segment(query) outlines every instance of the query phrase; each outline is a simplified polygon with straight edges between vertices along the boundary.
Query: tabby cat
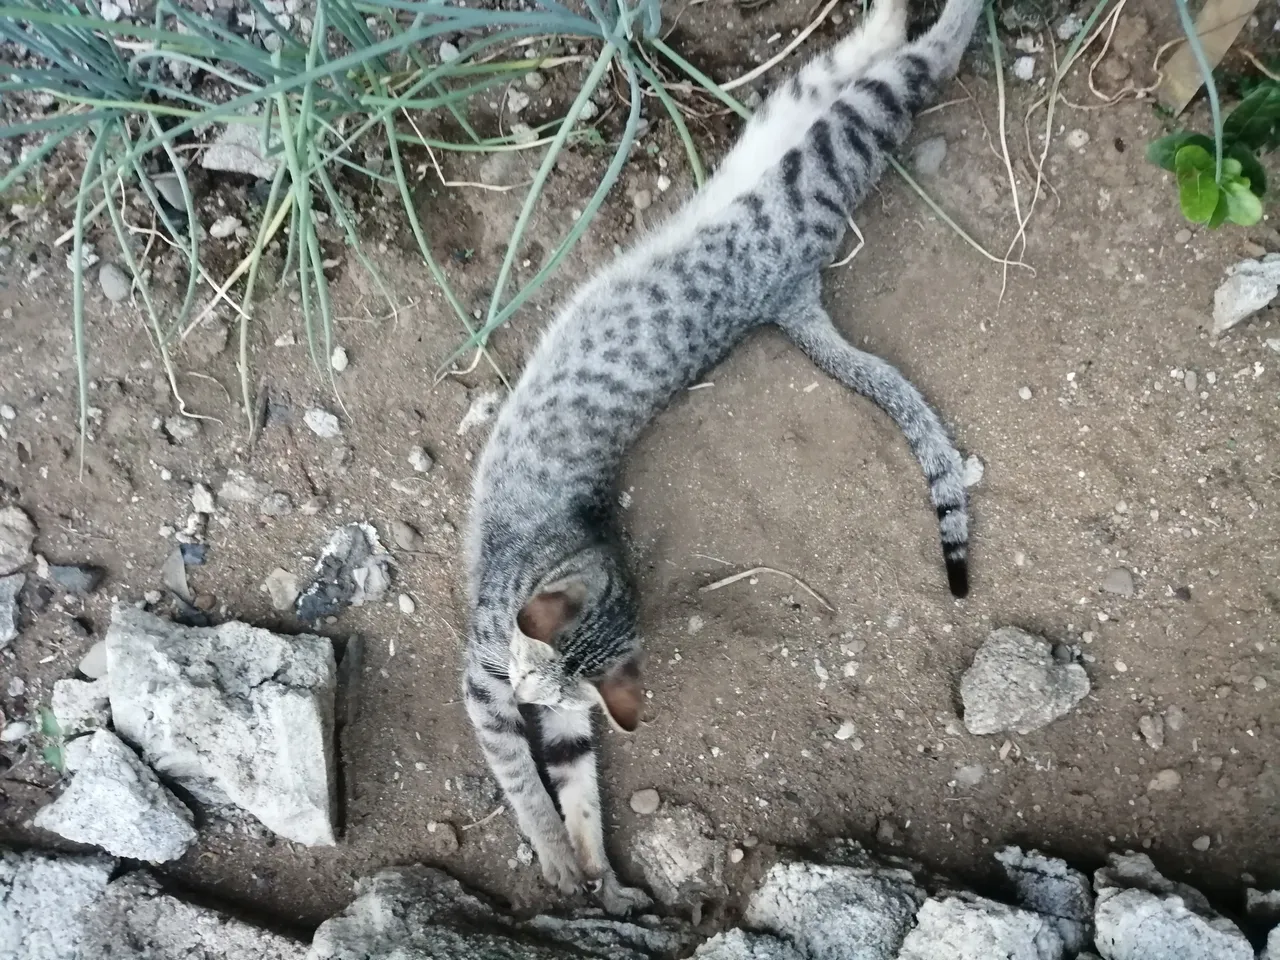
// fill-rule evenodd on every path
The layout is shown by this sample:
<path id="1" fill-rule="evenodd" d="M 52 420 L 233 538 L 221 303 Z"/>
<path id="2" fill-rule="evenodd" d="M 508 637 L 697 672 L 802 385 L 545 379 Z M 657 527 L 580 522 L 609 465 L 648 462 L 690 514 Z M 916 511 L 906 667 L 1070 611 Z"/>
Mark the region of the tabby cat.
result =
<path id="1" fill-rule="evenodd" d="M 803 69 L 764 103 L 711 180 L 678 214 L 580 288 L 550 326 L 496 422 L 477 469 L 468 537 L 470 623 L 464 682 L 465 701 L 484 753 L 550 883 L 567 894 L 590 886 L 610 913 L 648 905 L 644 893 L 620 885 L 606 857 L 593 741 L 592 708 L 600 704 L 615 726 L 630 732 L 638 725 L 643 699 L 638 666 L 637 608 L 613 506 L 621 461 L 634 439 L 671 399 L 719 361 L 753 328 L 773 322 L 829 375 L 876 403 L 898 424 L 929 480 L 951 593 L 967 593 L 967 501 L 959 455 L 939 418 L 913 386 L 890 364 L 855 348 L 839 334 L 820 303 L 820 270 L 838 253 L 848 218 L 909 131 L 914 113 L 957 68 L 984 0 L 949 0 L 938 21 L 921 38 L 907 43 L 905 0 L 879 0 L 859 29 Z"/>

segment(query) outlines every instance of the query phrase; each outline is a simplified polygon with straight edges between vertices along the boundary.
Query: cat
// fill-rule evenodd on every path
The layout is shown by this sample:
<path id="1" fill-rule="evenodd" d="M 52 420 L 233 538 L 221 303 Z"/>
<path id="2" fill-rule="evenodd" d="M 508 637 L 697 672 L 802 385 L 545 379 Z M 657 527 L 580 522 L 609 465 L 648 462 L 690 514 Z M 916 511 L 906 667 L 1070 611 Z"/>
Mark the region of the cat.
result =
<path id="1" fill-rule="evenodd" d="M 679 213 L 581 287 L 550 325 L 498 417 L 476 471 L 467 541 L 470 618 L 463 679 L 464 699 L 484 753 L 551 885 L 568 894 L 591 888 L 612 914 L 648 906 L 645 893 L 620 885 L 605 853 L 592 724 L 595 706 L 621 731 L 637 728 L 644 698 L 640 681 L 636 602 L 613 505 L 623 455 L 660 410 L 757 326 L 773 322 L 829 375 L 879 405 L 899 426 L 927 476 L 937 515 L 950 591 L 960 598 L 968 592 L 968 508 L 961 458 L 941 421 L 915 388 L 890 364 L 855 348 L 835 329 L 820 302 L 820 271 L 837 254 L 849 215 L 909 132 L 913 115 L 958 67 L 984 0 L 949 0 L 933 28 L 907 43 L 905 0 L 878 0 L 859 28 L 809 64 L 765 102 L 709 182 Z"/>

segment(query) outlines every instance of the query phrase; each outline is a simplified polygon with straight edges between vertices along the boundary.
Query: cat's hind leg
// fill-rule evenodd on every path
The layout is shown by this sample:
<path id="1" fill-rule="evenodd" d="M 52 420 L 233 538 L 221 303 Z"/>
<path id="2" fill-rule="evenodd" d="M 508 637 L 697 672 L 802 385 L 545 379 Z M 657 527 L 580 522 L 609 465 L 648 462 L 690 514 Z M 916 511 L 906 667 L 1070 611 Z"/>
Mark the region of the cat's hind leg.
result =
<path id="1" fill-rule="evenodd" d="M 936 510 L 950 591 L 959 598 L 968 593 L 968 499 L 963 477 L 963 461 L 938 415 L 905 376 L 885 360 L 856 348 L 836 329 L 819 299 L 819 282 L 815 275 L 791 307 L 776 319 L 777 326 L 827 374 L 874 402 L 896 422 L 925 473 Z"/>
<path id="2" fill-rule="evenodd" d="M 589 884 L 594 880 L 595 894 L 606 911 L 612 914 L 624 914 L 650 907 L 652 900 L 641 891 L 621 885 L 608 860 L 604 839 L 602 814 L 599 790 L 592 713 L 584 710 L 561 710 L 539 708 L 540 754 L 550 782 L 556 791 L 568 836 Z"/>

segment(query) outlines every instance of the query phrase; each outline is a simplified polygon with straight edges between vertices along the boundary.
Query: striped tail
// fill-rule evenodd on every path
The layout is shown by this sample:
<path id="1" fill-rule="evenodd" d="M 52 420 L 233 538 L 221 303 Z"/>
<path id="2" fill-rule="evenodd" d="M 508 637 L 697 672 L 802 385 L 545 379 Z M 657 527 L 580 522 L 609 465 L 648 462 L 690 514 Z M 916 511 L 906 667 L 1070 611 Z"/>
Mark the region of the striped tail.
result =
<path id="1" fill-rule="evenodd" d="M 878 357 L 855 348 L 839 333 L 818 300 L 816 283 L 791 310 L 776 321 L 789 338 L 825 372 L 849 388 L 870 399 L 896 422 L 925 473 L 938 518 L 942 548 L 951 594 L 964 598 L 969 590 L 968 561 L 968 501 L 961 458 L 940 419 L 918 391 L 895 367 Z"/>

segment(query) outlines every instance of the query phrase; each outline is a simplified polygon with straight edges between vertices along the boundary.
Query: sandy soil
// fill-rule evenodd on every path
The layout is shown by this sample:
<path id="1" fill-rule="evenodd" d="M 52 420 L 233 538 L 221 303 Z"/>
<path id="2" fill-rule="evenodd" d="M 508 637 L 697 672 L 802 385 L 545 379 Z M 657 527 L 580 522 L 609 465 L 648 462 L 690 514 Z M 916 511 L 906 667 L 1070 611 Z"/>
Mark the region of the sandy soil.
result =
<path id="1" fill-rule="evenodd" d="M 624 874 L 636 819 L 626 799 L 644 786 L 708 810 L 726 843 L 760 842 L 729 877 L 744 884 L 767 849 L 849 835 L 979 880 L 995 845 L 1019 841 L 1093 865 L 1110 849 L 1146 848 L 1163 870 L 1237 896 L 1242 872 L 1280 886 L 1280 645 L 1280 460 L 1280 357 L 1264 345 L 1280 328 L 1268 311 L 1216 341 L 1209 336 L 1212 293 L 1228 263 L 1280 243 L 1272 226 L 1187 235 L 1167 176 L 1143 160 L 1144 145 L 1165 128 L 1151 106 L 1129 102 L 1087 111 L 1062 106 L 1046 172 L 1052 187 L 1028 229 L 1027 269 L 1003 272 L 960 241 L 897 177 L 888 176 L 858 216 L 867 247 L 827 277 L 827 304 L 851 339 L 898 364 L 931 399 L 987 471 L 974 492 L 974 589 L 965 603 L 948 598 L 923 479 L 889 420 L 821 375 L 775 332 L 761 332 L 661 418 L 632 455 L 624 497 L 644 603 L 650 707 L 634 738 L 605 734 L 605 786 L 614 855 Z M 419 552 L 397 551 L 397 590 L 417 600 L 410 617 L 395 605 L 348 611 L 321 632 L 367 642 L 358 718 L 341 732 L 345 833 L 336 849 L 304 849 L 213 818 L 188 856 L 164 870 L 179 883 L 304 929 L 345 904 L 352 879 L 386 864 L 425 860 L 523 906 L 553 904 L 534 867 L 515 860 L 520 839 L 506 814 L 464 831 L 498 805 L 457 696 L 462 600 L 458 556 L 471 468 L 485 431 L 457 432 L 471 398 L 498 385 L 486 366 L 432 388 L 430 375 L 461 335 L 397 227 L 371 214 L 367 231 L 404 310 L 390 321 L 352 259 L 336 268 L 340 339 L 352 364 L 337 380 L 347 412 L 340 441 L 320 441 L 301 422 L 309 406 L 340 407 L 307 358 L 298 309 L 282 291 L 260 306 L 252 363 L 274 406 L 268 429 L 249 443 L 225 316 L 191 337 L 179 359 L 186 402 L 204 416 L 197 437 L 176 443 L 152 424 L 177 412 L 134 307 L 91 296 L 93 438 L 79 477 L 68 285 L 61 252 L 16 229 L 0 292 L 0 400 L 16 409 L 0 443 L 0 495 L 28 510 L 40 528 L 36 549 L 52 561 L 101 563 L 110 579 L 87 601 L 55 595 L 0 657 L 0 704 L 11 718 L 37 707 L 105 628 L 111 600 L 142 600 L 190 510 L 189 489 L 242 468 L 301 504 L 320 496 L 322 511 L 262 518 L 246 507 L 223 508 L 210 526 L 208 564 L 188 571 L 214 615 L 294 632 L 302 625 L 273 611 L 260 585 L 276 566 L 303 575 L 332 528 L 351 518 L 412 523 L 424 536 Z M 990 629 L 1012 623 L 1082 647 L 1094 691 L 1073 713 L 1030 736 L 974 738 L 957 722 L 959 676 Z M 979 58 L 962 77 L 973 97 L 923 117 L 916 137 L 945 136 L 950 151 L 926 188 L 973 235 L 1001 253 L 1016 229 L 1005 166 L 997 151 L 994 79 Z M 497 362 L 514 375 L 557 293 L 687 196 L 691 181 L 681 149 L 655 111 L 653 128 L 602 216 L 548 294 L 494 340 Z M 481 306 L 521 193 L 435 189 L 426 174 L 422 201 L 449 233 L 438 242 L 467 301 Z M 807 23 L 805 6 L 781 2 L 756 13 L 692 7 L 679 35 L 714 64 L 746 64 L 774 49 L 764 38 Z M 56 791 L 56 774 L 10 744 L 0 779 L 0 839 L 57 847 L 27 821 Z M 534 266 L 598 176 L 600 157 L 585 150 L 568 158 L 535 228 Z M 1145 82 L 1156 45 L 1175 35 L 1173 23 L 1125 14 L 1112 57 Z M 1021 120 L 1033 88 L 1010 81 L 1009 138 L 1025 206 L 1030 184 Z M 700 586 L 761 563 L 798 575 L 835 605 L 831 615 L 787 579 L 768 574 L 705 594 Z M 1138 719 L 1178 707 L 1185 719 L 1157 751 L 1138 734 Z M 1133 597 L 1102 592 L 1105 575 L 1121 566 L 1133 572 Z M 719 119 L 696 130 L 714 154 L 731 126 Z M 436 458 L 434 471 L 415 475 L 406 457 L 419 444 Z M 243 183 L 210 194 L 210 205 L 248 203 Z M 1180 773 L 1176 790 L 1147 789 L 1162 768 Z M 531 160 L 482 175 L 522 178 Z M 1091 103 L 1087 85 L 1073 77 L 1069 100 Z M 655 202 L 640 214 L 630 198 L 643 188 Z M 459 163 L 450 174 L 476 180 L 482 170 Z M 31 264 L 44 257 L 49 273 L 28 283 Z M 26 681 L 23 697 L 5 695 L 11 677 Z M 854 738 L 832 737 L 845 719 L 857 725 Z M 1072 130 L 1089 134 L 1081 149 L 1065 146 Z M 299 345 L 272 346 L 291 330 Z"/>

